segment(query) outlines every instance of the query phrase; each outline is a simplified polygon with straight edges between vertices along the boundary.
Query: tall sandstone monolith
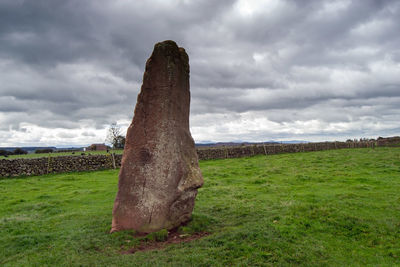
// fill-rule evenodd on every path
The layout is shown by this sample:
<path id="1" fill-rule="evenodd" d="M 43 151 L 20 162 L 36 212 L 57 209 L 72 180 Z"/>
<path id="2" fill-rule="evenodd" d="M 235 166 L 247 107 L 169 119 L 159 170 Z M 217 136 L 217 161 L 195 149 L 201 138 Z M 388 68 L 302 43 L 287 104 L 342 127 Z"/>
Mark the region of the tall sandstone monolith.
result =
<path id="1" fill-rule="evenodd" d="M 141 233 L 148 233 L 157 231 L 161 229 L 172 229 L 190 220 L 193 209 L 198 188 L 202 186 L 203 180 L 199 166 L 194 142 L 189 129 L 190 96 L 189 79 L 189 57 L 183 48 L 179 48 L 174 41 L 166 41 L 155 44 L 153 53 L 147 61 L 141 91 L 138 97 L 132 122 L 128 129 L 119 177 L 118 192 L 114 204 L 112 226 L 111 232 L 122 230 L 131 229 Z"/>

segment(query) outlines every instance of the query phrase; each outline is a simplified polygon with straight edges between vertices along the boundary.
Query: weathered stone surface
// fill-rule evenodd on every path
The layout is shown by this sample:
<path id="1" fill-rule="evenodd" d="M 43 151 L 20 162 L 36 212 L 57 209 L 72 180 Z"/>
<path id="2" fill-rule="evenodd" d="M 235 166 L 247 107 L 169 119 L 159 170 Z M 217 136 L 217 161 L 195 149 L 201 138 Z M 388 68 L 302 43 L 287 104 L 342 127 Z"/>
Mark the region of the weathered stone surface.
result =
<path id="1" fill-rule="evenodd" d="M 127 229 L 133 229 L 139 232 L 147 233 L 176 227 L 190 219 L 198 189 L 204 183 L 198 164 L 198 159 L 194 143 L 189 130 L 190 93 L 189 86 L 189 69 L 188 56 L 183 48 L 179 48 L 174 41 L 164 41 L 155 45 L 153 53 L 147 61 L 141 91 L 138 97 L 133 120 L 127 132 L 125 147 L 119 178 L 118 190 L 113 209 L 112 232 Z"/>

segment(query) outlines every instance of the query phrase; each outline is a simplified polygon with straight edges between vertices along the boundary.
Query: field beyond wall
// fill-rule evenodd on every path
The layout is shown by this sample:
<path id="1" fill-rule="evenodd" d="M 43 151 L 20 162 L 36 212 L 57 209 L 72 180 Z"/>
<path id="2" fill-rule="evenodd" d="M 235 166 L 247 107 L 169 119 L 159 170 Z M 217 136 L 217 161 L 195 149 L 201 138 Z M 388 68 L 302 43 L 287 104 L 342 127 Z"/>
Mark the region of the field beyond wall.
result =
<path id="1" fill-rule="evenodd" d="M 134 254 L 120 254 L 139 244 L 139 239 L 128 231 L 109 235 L 112 207 L 117 188 L 118 170 L 57 174 L 0 180 L 0 266 L 7 266 L 178 266 L 279 266 L 284 265 L 317 266 L 400 266 L 400 148 L 379 148 L 347 149 L 293 153 L 242 158 L 199 161 L 206 184 L 199 191 L 194 212 L 193 221 L 179 230 L 184 237 L 200 231 L 211 233 L 204 238 L 190 242 L 172 245 L 162 250 L 138 252 Z"/>

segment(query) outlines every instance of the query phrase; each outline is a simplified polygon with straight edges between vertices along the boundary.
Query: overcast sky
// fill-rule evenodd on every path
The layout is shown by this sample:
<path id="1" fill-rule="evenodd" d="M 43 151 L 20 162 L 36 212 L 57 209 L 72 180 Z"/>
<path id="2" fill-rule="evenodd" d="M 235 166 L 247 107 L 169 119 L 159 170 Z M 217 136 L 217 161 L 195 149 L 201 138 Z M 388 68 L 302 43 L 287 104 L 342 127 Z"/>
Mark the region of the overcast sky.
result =
<path id="1" fill-rule="evenodd" d="M 82 145 L 104 142 L 107 127 L 115 121 L 125 130 L 130 123 L 140 88 L 145 64 L 156 42 L 171 39 L 188 51 L 191 67 L 191 132 L 196 142 L 213 141 L 241 141 L 294 140 L 323 141 L 356 138 L 400 135 L 400 1 L 370 0 L 349 1 L 295 0 L 217 0 L 186 1 L 68 0 L 0 0 L 0 146 L 57 145 Z"/>

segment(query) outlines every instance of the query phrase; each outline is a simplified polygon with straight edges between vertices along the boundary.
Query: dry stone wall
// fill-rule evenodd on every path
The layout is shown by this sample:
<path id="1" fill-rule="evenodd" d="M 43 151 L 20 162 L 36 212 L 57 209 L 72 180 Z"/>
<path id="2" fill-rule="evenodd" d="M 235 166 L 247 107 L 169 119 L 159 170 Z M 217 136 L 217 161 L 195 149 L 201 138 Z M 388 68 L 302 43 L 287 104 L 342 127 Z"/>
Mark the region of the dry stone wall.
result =
<path id="1" fill-rule="evenodd" d="M 200 160 L 211 159 L 235 158 L 242 157 L 246 157 L 263 154 L 268 155 L 278 154 L 283 153 L 288 153 L 305 152 L 327 150 L 349 148 L 363 148 L 374 147 L 376 146 L 375 142 L 323 142 L 319 143 L 295 144 L 285 144 L 263 145 L 244 146 L 232 147 L 203 148 L 197 149 L 198 156 Z"/>
<path id="2" fill-rule="evenodd" d="M 12 177 L 23 176 L 40 175 L 52 173 L 58 173 L 82 171 L 90 171 L 114 168 L 113 158 L 111 154 L 105 155 L 66 156 L 60 156 L 31 159 L 13 159 L 9 160 L 3 159 L 0 160 L 0 177 Z M 397 138 L 394 142 L 329 142 L 298 144 L 286 144 L 260 145 L 229 147 L 203 148 L 197 148 L 198 158 L 201 160 L 246 157 L 257 155 L 270 155 L 284 153 L 306 152 L 337 149 L 352 148 L 373 148 L 376 146 L 397 146 Z M 122 155 L 114 155 L 116 169 L 120 167 Z"/>
<path id="3" fill-rule="evenodd" d="M 378 146 L 381 146 L 386 147 L 384 146 L 399 147 L 400 145 L 400 137 L 398 136 L 394 137 L 384 138 L 378 138 L 377 143 Z"/>
<path id="4" fill-rule="evenodd" d="M 3 159 L 0 160 L 0 177 L 12 177 L 23 176 L 40 175 L 54 173 L 58 173 L 82 171 L 90 171 L 114 168 L 113 157 L 110 153 L 106 155 L 98 155 L 76 156 L 58 156 L 42 158 L 24 159 L 13 159 L 9 160 Z M 115 166 L 119 168 L 121 161 L 122 155 L 115 155 L 114 158 L 115 162 Z"/>

